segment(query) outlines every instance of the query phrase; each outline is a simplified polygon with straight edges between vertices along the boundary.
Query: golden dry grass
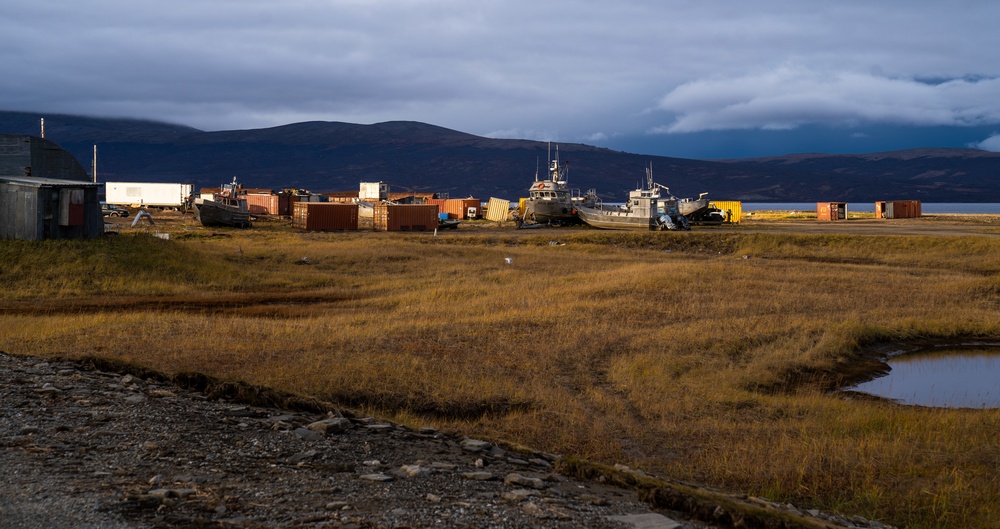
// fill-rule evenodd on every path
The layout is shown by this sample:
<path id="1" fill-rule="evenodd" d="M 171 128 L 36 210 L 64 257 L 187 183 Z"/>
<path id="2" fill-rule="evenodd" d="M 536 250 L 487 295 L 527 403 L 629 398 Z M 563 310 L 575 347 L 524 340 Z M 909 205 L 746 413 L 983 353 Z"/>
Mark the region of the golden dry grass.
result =
<path id="1" fill-rule="evenodd" d="M 412 424 L 428 424 L 605 462 L 622 462 L 663 475 L 814 507 L 870 517 L 907 527 L 991 527 L 1000 501 L 1000 411 L 923 409 L 846 398 L 829 390 L 870 363 L 873 345 L 922 339 L 1000 338 L 1000 240 L 989 237 L 888 237 L 712 232 L 634 234 L 570 229 L 536 234 L 490 232 L 433 237 L 429 234 L 300 234 L 275 225 L 211 238 L 181 233 L 171 241 L 128 235 L 101 241 L 28 243 L 0 241 L 3 262 L 0 348 L 13 353 L 76 356 L 98 354 L 169 372 L 197 371 L 337 401 Z"/>

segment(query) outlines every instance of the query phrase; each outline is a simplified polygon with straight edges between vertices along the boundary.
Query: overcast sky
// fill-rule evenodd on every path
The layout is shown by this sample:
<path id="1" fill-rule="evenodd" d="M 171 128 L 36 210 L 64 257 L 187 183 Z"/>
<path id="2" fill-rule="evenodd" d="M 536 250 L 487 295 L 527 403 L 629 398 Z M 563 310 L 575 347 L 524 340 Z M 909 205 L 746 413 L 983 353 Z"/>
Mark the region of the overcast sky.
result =
<path id="1" fill-rule="evenodd" d="M 259 128 L 313 120 L 367 123 L 411 119 L 483 136 L 578 142 L 641 153 L 715 158 L 804 152 L 865 152 L 923 146 L 972 146 L 1000 151 L 1000 2 L 960 0 L 717 1 L 631 0 L 600 1 L 448 0 L 48 0 L 44 2 L 7 2 L 0 13 L 1 109 L 161 120 L 211 130 Z"/>

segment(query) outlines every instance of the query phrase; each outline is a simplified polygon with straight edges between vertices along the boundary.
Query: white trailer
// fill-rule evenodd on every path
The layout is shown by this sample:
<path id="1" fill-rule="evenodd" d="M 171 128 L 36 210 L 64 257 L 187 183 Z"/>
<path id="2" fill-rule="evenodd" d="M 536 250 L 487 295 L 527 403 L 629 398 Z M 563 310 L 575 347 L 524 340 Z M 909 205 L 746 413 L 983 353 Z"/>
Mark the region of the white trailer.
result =
<path id="1" fill-rule="evenodd" d="M 109 204 L 120 205 L 128 207 L 186 208 L 193 190 L 193 184 L 172 183 L 121 182 L 105 182 L 105 202 Z"/>

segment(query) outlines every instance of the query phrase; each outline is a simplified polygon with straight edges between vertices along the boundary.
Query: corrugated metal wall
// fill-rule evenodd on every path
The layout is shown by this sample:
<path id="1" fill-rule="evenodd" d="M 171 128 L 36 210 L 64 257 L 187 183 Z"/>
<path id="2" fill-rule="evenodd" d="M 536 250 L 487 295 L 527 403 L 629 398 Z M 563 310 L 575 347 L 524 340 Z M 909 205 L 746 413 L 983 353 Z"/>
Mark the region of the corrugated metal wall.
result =
<path id="1" fill-rule="evenodd" d="M 249 213 L 256 215 L 280 215 L 279 202 L 279 196 L 272 194 L 256 194 L 248 193 L 246 197 Z"/>
<path id="2" fill-rule="evenodd" d="M 358 229 L 358 205 L 323 202 L 296 202 L 293 209 L 292 220 L 292 228 L 314 231 L 353 231 Z"/>
<path id="3" fill-rule="evenodd" d="M 722 211 L 725 215 L 725 222 L 728 223 L 736 224 L 740 223 L 742 216 L 742 201 L 711 201 L 710 206 L 714 207 Z"/>
<path id="4" fill-rule="evenodd" d="M 917 218 L 922 215 L 922 205 L 920 200 L 904 200 L 902 201 L 885 201 L 875 202 L 875 219 Z"/>
<path id="5" fill-rule="evenodd" d="M 104 227 L 97 195 L 97 185 L 86 183 L 47 184 L 43 185 L 29 182 L 15 182 L 0 179 L 0 239 L 20 239 L 33 240 L 79 238 L 93 238 L 102 235 Z"/>
<path id="6" fill-rule="evenodd" d="M 374 209 L 374 216 L 373 225 L 375 231 L 427 231 L 437 229 L 439 222 L 438 205 L 416 204 L 397 205 L 389 204 L 375 204 Z"/>
<path id="7" fill-rule="evenodd" d="M 503 222 L 509 219 L 510 215 L 510 201 L 493 197 L 491 197 L 487 206 L 487 212 L 485 216 L 487 220 L 498 222 Z"/>

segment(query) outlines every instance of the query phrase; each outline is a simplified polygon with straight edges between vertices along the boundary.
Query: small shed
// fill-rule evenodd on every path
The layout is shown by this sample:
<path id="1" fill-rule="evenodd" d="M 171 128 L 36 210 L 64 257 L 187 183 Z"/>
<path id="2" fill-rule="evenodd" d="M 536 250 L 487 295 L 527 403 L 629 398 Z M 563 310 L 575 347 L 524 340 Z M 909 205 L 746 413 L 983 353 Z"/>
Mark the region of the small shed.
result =
<path id="1" fill-rule="evenodd" d="M 847 202 L 817 202 L 817 220 L 824 221 L 847 220 Z"/>
<path id="2" fill-rule="evenodd" d="M 93 182 L 78 161 L 69 153 L 54 143 L 45 139 L 26 135 L 0 135 L 0 239 L 20 239 L 35 240 L 69 238 L 92 238 L 103 234 L 104 226 L 98 194 L 99 185 Z"/>
<path id="3" fill-rule="evenodd" d="M 883 201 L 875 202 L 875 219 L 881 219 L 908 218 L 919 218 L 921 215 L 921 201 L 917 200 L 901 200 L 897 201 Z"/>
<path id="4" fill-rule="evenodd" d="M 84 181 L 31 177 L 0 177 L 0 238 L 33 240 L 98 237 L 105 231 L 98 195 L 99 184 Z"/>

